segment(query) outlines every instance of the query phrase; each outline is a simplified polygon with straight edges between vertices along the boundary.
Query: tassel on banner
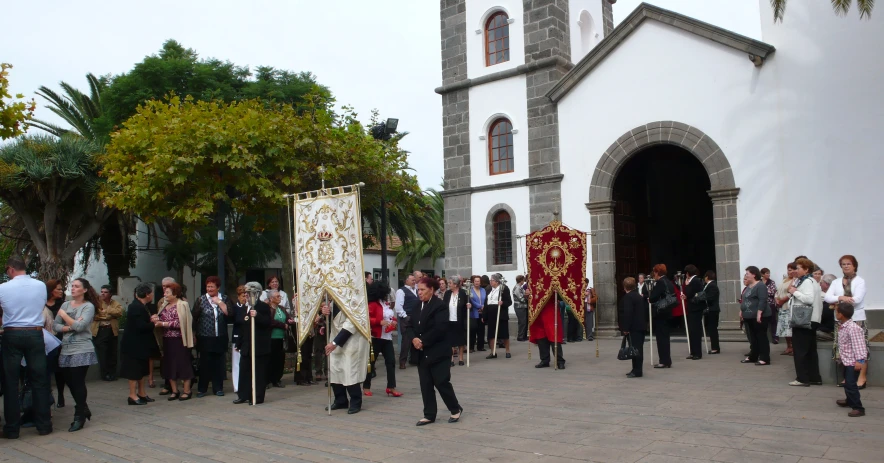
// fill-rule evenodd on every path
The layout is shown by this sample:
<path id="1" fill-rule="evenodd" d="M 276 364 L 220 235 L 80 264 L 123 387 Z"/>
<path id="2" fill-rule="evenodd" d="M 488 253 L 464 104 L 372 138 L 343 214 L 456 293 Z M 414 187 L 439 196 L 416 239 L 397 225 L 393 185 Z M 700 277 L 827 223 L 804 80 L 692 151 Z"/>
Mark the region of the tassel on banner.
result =
<path id="1" fill-rule="evenodd" d="M 371 362 L 373 362 L 375 358 L 374 355 L 373 348 L 373 344 L 370 343 L 370 363 L 369 361 L 367 370 L 369 374 L 370 374 L 372 370 L 371 367 Z"/>
<path id="2" fill-rule="evenodd" d="M 296 371 L 296 372 L 300 372 L 301 371 L 300 368 L 302 360 L 300 349 L 299 350 L 297 354 Z"/>

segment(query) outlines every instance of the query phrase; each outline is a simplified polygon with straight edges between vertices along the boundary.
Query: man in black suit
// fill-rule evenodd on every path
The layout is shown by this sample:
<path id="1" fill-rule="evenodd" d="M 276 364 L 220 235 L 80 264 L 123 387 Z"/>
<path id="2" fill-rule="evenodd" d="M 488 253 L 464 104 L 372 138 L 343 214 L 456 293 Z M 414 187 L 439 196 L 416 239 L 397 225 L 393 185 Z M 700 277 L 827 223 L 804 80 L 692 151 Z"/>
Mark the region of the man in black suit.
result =
<path id="1" fill-rule="evenodd" d="M 720 290 L 717 285 L 716 276 L 716 272 L 712 270 L 708 270 L 705 274 L 704 280 L 706 284 L 703 292 L 705 306 L 704 323 L 706 331 L 711 343 L 710 354 L 719 354 L 720 350 L 718 329 L 720 312 Z"/>
<path id="2" fill-rule="evenodd" d="M 413 324 L 414 334 L 412 356 L 417 359 L 419 378 L 423 403 L 423 412 L 424 418 L 417 422 L 417 427 L 432 423 L 436 420 L 437 408 L 435 390 L 438 390 L 443 401 L 451 413 L 449 423 L 458 422 L 463 410 L 457 399 L 450 381 L 451 376 L 449 360 L 451 356 L 450 342 L 448 342 L 449 314 L 448 308 L 434 294 L 438 287 L 438 283 L 434 278 L 422 278 L 418 285 L 418 296 L 421 302 L 420 310 L 415 316 L 417 322 Z"/>
<path id="3" fill-rule="evenodd" d="M 239 372 L 238 397 L 233 403 L 238 404 L 248 402 L 252 405 L 251 362 L 251 324 L 253 318 L 255 326 L 255 404 L 260 404 L 264 402 L 266 387 L 266 367 L 269 360 L 271 349 L 271 309 L 269 305 L 259 300 L 258 296 L 262 289 L 260 284 L 256 282 L 250 282 L 245 285 L 249 295 L 249 301 L 254 301 L 254 305 L 246 315 L 250 320 L 243 319 L 242 329 L 236 347 L 241 352 Z"/>
<path id="4" fill-rule="evenodd" d="M 687 314 L 686 314 L 689 331 L 689 343 L 691 355 L 686 358 L 694 361 L 702 358 L 703 338 L 703 313 L 706 308 L 705 301 L 701 301 L 695 300 L 695 295 L 702 292 L 705 285 L 703 281 L 698 277 L 699 270 L 692 264 L 685 267 L 686 280 L 682 297 L 686 302 Z"/>
<path id="5" fill-rule="evenodd" d="M 636 290 L 636 280 L 631 277 L 626 277 L 623 282 L 623 286 L 626 293 L 621 300 L 620 315 L 619 313 L 620 329 L 624 336 L 628 335 L 633 346 L 638 352 L 638 356 L 632 359 L 632 369 L 627 375 L 628 378 L 643 377 L 642 367 L 643 363 L 643 343 L 645 338 L 645 334 L 648 329 L 648 319 L 647 304 L 640 294 Z"/>

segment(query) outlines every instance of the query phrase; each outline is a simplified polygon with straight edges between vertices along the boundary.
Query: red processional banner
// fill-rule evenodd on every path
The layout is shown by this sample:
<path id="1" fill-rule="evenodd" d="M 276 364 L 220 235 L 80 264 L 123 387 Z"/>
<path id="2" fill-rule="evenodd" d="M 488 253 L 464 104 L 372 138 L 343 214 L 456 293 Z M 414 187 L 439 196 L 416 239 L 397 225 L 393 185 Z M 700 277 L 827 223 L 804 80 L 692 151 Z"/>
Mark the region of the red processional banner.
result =
<path id="1" fill-rule="evenodd" d="M 554 220 L 545 228 L 528 235 L 526 241 L 526 249 L 528 273 L 528 282 L 530 291 L 529 302 L 529 326 L 533 324 L 550 299 L 556 294 L 570 307 L 583 324 L 584 319 L 586 264 L 587 258 L 586 233 L 564 226 L 560 221 Z"/>

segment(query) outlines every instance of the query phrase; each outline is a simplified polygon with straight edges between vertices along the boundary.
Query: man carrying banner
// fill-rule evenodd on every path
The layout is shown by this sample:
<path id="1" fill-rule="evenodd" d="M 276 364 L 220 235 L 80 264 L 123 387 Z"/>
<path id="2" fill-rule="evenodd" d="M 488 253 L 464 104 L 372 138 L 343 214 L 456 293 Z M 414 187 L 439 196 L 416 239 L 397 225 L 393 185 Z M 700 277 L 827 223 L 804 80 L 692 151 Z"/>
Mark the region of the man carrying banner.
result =
<path id="1" fill-rule="evenodd" d="M 539 350 L 540 362 L 534 368 L 545 368 L 550 366 L 550 354 L 551 350 L 555 350 L 555 358 L 558 369 L 565 369 L 565 361 L 562 348 L 563 334 L 562 326 L 558 322 L 560 319 L 558 312 L 558 306 L 554 298 L 551 298 L 543 308 L 529 329 L 529 340 L 537 345 Z"/>
<path id="2" fill-rule="evenodd" d="M 362 390 L 361 386 L 366 377 L 369 354 L 369 343 L 367 339 L 358 333 L 356 327 L 343 311 L 335 310 L 330 333 L 332 341 L 326 345 L 325 351 L 329 358 L 329 379 L 334 395 L 334 402 L 330 405 L 331 410 L 348 408 L 348 414 L 355 414 L 361 410 L 362 400 Z M 322 303 L 321 310 L 323 315 L 327 316 L 332 312 L 327 303 Z M 349 393 L 349 402 L 347 397 Z"/>

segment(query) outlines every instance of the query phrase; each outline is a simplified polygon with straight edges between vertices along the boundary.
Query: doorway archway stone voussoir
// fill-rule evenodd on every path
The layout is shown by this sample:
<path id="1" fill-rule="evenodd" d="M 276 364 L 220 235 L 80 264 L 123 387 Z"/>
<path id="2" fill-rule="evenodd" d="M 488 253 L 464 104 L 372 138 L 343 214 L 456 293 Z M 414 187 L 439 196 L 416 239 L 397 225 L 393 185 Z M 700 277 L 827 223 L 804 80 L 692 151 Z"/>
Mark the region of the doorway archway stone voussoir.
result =
<path id="1" fill-rule="evenodd" d="M 586 206 L 591 216 L 592 242 L 592 265 L 593 283 L 598 293 L 599 331 L 616 333 L 616 307 L 618 284 L 615 280 L 616 263 L 615 250 L 613 186 L 618 174 L 626 163 L 637 153 L 655 145 L 666 144 L 677 146 L 690 153 L 700 161 L 709 177 L 711 187 L 708 193 L 713 203 L 713 214 L 715 242 L 716 272 L 721 293 L 720 300 L 722 311 L 721 320 L 737 320 L 738 305 L 736 301 L 741 288 L 738 235 L 737 230 L 737 198 L 739 193 L 729 161 L 717 143 L 698 128 L 675 121 L 658 121 L 637 127 L 625 133 L 611 144 L 599 160 L 593 174 L 589 190 L 589 201 Z M 738 322 L 721 321 L 722 330 L 738 330 Z"/>

